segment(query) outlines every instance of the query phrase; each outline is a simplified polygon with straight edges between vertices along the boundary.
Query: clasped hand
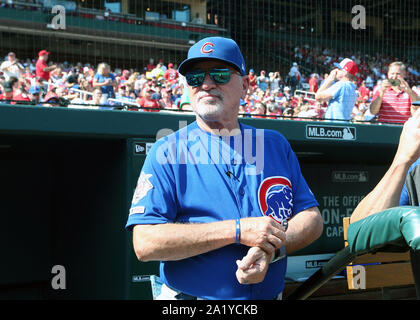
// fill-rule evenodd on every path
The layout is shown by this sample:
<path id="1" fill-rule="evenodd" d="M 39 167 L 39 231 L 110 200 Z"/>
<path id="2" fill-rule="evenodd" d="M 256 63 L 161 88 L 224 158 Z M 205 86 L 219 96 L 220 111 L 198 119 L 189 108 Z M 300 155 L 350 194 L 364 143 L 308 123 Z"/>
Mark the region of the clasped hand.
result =
<path id="1" fill-rule="evenodd" d="M 241 220 L 241 243 L 250 247 L 246 255 L 240 260 L 236 261 L 238 268 L 236 272 L 237 281 L 242 284 L 260 283 L 264 279 L 270 263 L 273 258 L 275 250 L 284 245 L 286 240 L 286 232 L 280 223 L 269 217 L 263 216 L 265 217 L 246 218 Z"/>

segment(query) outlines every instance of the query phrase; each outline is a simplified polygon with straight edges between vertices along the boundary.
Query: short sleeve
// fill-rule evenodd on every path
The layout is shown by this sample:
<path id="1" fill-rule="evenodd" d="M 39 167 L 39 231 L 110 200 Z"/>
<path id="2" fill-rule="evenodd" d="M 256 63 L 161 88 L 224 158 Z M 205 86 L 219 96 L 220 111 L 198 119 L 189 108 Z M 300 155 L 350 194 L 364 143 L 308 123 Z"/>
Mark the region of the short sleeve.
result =
<path id="1" fill-rule="evenodd" d="M 154 144 L 149 153 L 141 170 L 133 196 L 126 227 L 130 231 L 135 224 L 158 224 L 172 222 L 176 219 L 177 207 L 175 199 L 175 181 L 172 169 L 172 165 L 165 160 L 164 147 L 165 142 L 160 140 Z"/>

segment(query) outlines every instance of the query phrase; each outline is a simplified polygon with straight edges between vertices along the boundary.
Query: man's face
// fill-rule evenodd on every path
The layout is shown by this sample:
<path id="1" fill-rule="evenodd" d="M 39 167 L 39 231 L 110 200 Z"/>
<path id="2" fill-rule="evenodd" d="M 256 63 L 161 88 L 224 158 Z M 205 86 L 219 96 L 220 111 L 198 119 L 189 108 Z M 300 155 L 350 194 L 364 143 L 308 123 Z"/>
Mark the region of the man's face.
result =
<path id="1" fill-rule="evenodd" d="M 47 62 L 48 61 L 48 57 L 50 57 L 46 54 L 45 54 L 40 57 L 43 61 Z"/>
<path id="2" fill-rule="evenodd" d="M 260 104 L 256 104 L 255 108 L 253 113 L 255 114 L 259 114 L 261 115 L 265 114 L 265 112 L 264 107 Z"/>
<path id="3" fill-rule="evenodd" d="M 400 76 L 404 78 L 405 74 L 400 66 L 396 65 L 390 67 L 388 73 L 388 79 L 396 79 Z"/>
<path id="4" fill-rule="evenodd" d="M 145 89 L 144 92 L 144 97 L 147 99 L 151 99 L 152 94 L 153 96 L 154 91 L 149 89 Z"/>
<path id="5" fill-rule="evenodd" d="M 338 79 L 336 80 L 340 80 L 345 76 L 346 76 L 347 73 L 348 72 L 342 69 L 339 69 L 337 72 L 336 78 Z"/>
<path id="6" fill-rule="evenodd" d="M 243 77 L 236 72 L 232 67 L 222 62 L 212 61 L 201 61 L 194 65 L 190 71 L 198 69 L 208 71 L 215 68 L 227 68 L 232 70 L 229 82 L 225 84 L 218 84 L 213 81 L 207 72 L 202 84 L 196 87 L 188 86 L 190 95 L 191 104 L 194 112 L 201 118 L 206 121 L 219 121 L 226 118 L 230 119 L 236 118 L 239 109 L 240 99 L 244 99 L 249 85 L 248 77 Z"/>
<path id="7" fill-rule="evenodd" d="M 8 55 L 8 59 L 10 62 L 14 62 L 16 58 L 14 54 L 10 54 Z"/>

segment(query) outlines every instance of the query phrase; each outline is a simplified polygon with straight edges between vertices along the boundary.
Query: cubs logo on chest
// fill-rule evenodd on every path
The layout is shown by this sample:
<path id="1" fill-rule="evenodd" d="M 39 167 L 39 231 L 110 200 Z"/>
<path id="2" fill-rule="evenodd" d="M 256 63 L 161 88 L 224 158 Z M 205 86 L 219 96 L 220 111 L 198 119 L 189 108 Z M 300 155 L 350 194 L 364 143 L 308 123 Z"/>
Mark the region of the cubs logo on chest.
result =
<path id="1" fill-rule="evenodd" d="M 260 185 L 258 191 L 258 200 L 259 206 L 261 211 L 263 215 L 269 216 L 279 222 L 290 218 L 292 214 L 293 202 L 292 186 L 290 180 L 285 177 L 281 176 L 276 176 L 272 177 L 269 177 L 263 180 Z"/>

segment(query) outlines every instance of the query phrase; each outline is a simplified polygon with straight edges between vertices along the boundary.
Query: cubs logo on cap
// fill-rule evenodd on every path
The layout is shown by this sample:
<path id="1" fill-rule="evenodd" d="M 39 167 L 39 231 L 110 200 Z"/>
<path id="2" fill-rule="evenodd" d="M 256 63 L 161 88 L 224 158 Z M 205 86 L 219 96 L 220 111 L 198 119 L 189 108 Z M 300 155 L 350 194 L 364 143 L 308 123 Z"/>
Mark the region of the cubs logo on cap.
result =
<path id="1" fill-rule="evenodd" d="M 258 200 L 261 212 L 265 215 L 270 217 L 280 223 L 284 220 L 288 219 L 292 216 L 293 201 L 292 186 L 290 180 L 285 177 L 281 176 L 277 176 L 266 178 L 260 185 L 258 192 Z"/>
<path id="2" fill-rule="evenodd" d="M 234 40 L 222 37 L 209 37 L 201 40 L 195 44 L 189 49 L 187 59 L 182 62 L 179 66 L 178 71 L 183 75 L 188 72 L 193 64 L 201 60 L 217 60 L 229 64 L 240 72 L 242 76 L 246 76 L 246 71 L 245 62 L 239 47 Z"/>
<path id="3" fill-rule="evenodd" d="M 213 51 L 212 47 L 214 47 L 214 44 L 210 42 L 206 42 L 201 48 L 201 53 L 206 54 L 211 53 Z"/>
<path id="4" fill-rule="evenodd" d="M 334 63 L 335 66 L 340 69 L 344 70 L 348 72 L 354 76 L 356 75 L 358 71 L 358 67 L 356 63 L 352 60 L 348 58 L 344 58 L 338 65 L 338 63 Z"/>

